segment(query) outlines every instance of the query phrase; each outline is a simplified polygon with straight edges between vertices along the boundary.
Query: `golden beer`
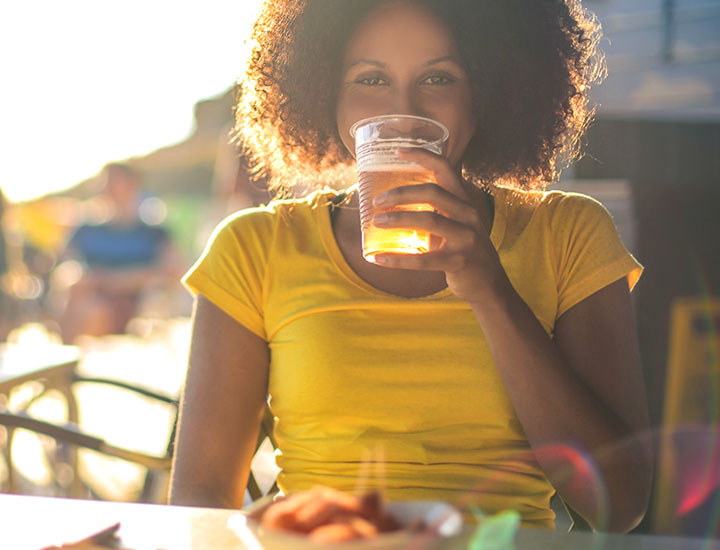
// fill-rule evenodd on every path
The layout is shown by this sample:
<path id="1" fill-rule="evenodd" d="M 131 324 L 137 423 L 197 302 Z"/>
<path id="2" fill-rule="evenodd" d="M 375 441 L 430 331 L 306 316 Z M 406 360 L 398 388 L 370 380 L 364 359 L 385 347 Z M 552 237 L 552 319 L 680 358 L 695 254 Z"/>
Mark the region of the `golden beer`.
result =
<path id="1" fill-rule="evenodd" d="M 429 252 L 431 243 L 431 236 L 428 232 L 411 229 L 395 228 L 378 228 L 372 224 L 372 217 L 379 212 L 372 204 L 373 199 L 388 190 L 396 187 L 434 182 L 434 176 L 432 172 L 416 165 L 397 165 L 375 170 L 360 170 L 359 175 L 359 202 L 362 236 L 363 257 L 370 262 L 374 262 L 374 256 L 379 253 L 419 254 Z M 432 207 L 427 204 L 411 204 L 393 208 L 390 210 L 421 211 L 433 211 Z"/>
<path id="2" fill-rule="evenodd" d="M 379 228 L 373 225 L 372 219 L 378 213 L 373 205 L 374 197 L 396 187 L 429 183 L 436 183 L 433 173 L 418 164 L 398 157 L 398 149 L 419 148 L 441 155 L 449 133 L 446 127 L 438 122 L 427 118 L 409 115 L 398 114 L 373 117 L 359 121 L 352 126 L 350 133 L 355 141 L 355 150 L 358 169 L 358 185 L 363 257 L 374 264 L 376 255 L 380 253 L 409 254 L 422 254 L 431 250 L 431 246 L 436 244 L 438 238 L 425 231 L 406 228 Z M 395 207 L 390 210 L 417 211 L 434 211 L 430 204 L 408 204 Z"/>

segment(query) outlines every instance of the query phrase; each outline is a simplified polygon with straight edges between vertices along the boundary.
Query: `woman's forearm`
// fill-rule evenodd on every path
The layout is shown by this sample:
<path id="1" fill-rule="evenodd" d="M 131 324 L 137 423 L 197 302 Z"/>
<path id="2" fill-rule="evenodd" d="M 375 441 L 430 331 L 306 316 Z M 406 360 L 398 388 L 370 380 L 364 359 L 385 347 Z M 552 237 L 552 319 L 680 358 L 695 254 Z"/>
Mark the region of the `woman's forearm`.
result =
<path id="1" fill-rule="evenodd" d="M 629 443 L 634 431 L 627 419 L 621 418 L 588 385 L 564 357 L 556 342 L 549 337 L 528 306 L 506 280 L 506 284 L 483 303 L 471 305 L 485 335 L 492 355 L 527 438 L 541 467 L 561 495 L 596 528 L 625 531 L 635 526 L 644 514 L 649 491 L 650 455 L 646 446 Z M 584 480 L 567 456 L 543 450 L 559 445 L 568 445 L 576 449 L 589 452 L 599 469 L 603 486 L 593 491 L 592 475 Z"/>

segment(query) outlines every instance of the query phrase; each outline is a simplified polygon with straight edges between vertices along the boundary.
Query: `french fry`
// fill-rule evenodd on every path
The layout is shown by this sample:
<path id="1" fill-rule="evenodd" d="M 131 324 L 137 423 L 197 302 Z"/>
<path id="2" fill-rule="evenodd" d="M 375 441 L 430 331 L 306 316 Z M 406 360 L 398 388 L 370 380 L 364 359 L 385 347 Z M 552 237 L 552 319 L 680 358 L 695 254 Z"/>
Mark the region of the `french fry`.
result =
<path id="1" fill-rule="evenodd" d="M 335 542 L 376 537 L 380 533 L 387 533 L 401 528 L 399 522 L 384 510 L 382 499 L 378 493 L 370 493 L 357 496 L 348 494 L 326 487 L 318 487 L 291 495 L 270 505 L 264 512 L 260 520 L 264 527 L 304 534 L 318 542 Z"/>
<path id="2" fill-rule="evenodd" d="M 294 494 L 271 504 L 263 514 L 261 520 L 262 525 L 268 528 L 290 531 L 302 532 L 297 523 L 297 512 L 315 497 L 312 493 L 308 491 Z"/>
<path id="3" fill-rule="evenodd" d="M 365 519 L 357 516 L 340 516 L 332 523 L 320 526 L 310 532 L 309 537 L 318 542 L 339 542 L 349 540 L 374 538 L 379 533 L 375 526 Z"/>

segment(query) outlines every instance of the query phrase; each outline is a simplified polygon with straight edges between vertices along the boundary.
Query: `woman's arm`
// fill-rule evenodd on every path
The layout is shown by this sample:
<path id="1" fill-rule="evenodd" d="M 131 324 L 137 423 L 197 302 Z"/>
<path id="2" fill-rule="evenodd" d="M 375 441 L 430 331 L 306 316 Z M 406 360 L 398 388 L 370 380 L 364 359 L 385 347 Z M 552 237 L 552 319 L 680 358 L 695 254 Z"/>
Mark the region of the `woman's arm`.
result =
<path id="1" fill-rule="evenodd" d="M 653 444 L 649 435 L 649 411 L 633 312 L 627 280 L 624 278 L 600 290 L 570 309 L 558 319 L 555 329 L 555 341 L 562 357 L 570 365 L 582 384 L 615 416 L 616 428 L 625 437 L 616 444 L 603 444 L 599 436 L 593 447 L 588 447 L 602 469 L 617 471 L 608 480 L 616 483 L 608 486 L 611 507 L 609 520 L 611 529 L 614 521 L 626 517 L 628 529 L 635 527 L 643 517 L 647 506 L 653 476 L 654 456 Z M 576 494 L 566 481 L 563 487 L 569 503 L 576 502 L 579 509 L 592 509 L 592 503 L 582 503 L 585 493 Z M 620 523 L 617 530 L 626 530 Z"/>
<path id="2" fill-rule="evenodd" d="M 530 444 L 540 465 L 561 496 L 595 528 L 626 532 L 637 525 L 644 515 L 648 501 L 652 474 L 652 451 L 647 436 L 648 412 L 627 283 L 622 279 L 597 292 L 570 309 L 558 320 L 554 341 L 549 338 L 526 304 L 508 284 L 483 303 L 472 306 L 485 334 L 499 372 Z M 578 471 L 570 456 L 545 450 L 558 445 L 566 445 L 589 453 L 599 469 L 601 490 L 597 492 L 592 475 Z"/>
<path id="3" fill-rule="evenodd" d="M 437 212 L 392 211 L 374 217 L 373 224 L 383 227 L 415 228 L 428 231 L 443 238 L 444 244 L 439 250 L 419 255 L 377 254 L 375 262 L 388 267 L 444 272 L 448 287 L 471 306 L 484 333 L 494 360 L 527 438 L 542 469 L 564 499 L 595 528 L 626 532 L 638 524 L 646 509 L 652 473 L 652 454 L 649 440 L 630 441 L 648 426 L 647 406 L 627 282 L 623 279 L 609 285 L 572 307 L 556 323 L 554 340 L 549 337 L 531 310 L 514 289 L 489 238 L 488 225 L 466 191 L 458 175 L 444 158 L 426 151 L 412 150 L 400 154 L 434 172 L 437 184 L 407 186 L 389 191 L 375 199 L 376 205 L 386 209 L 403 204 L 429 203 Z M 591 480 L 569 475 L 576 467 L 571 458 L 555 455 L 546 450 L 557 445 L 566 445 L 589 454 L 595 459 L 606 494 L 594 490 Z"/>
<path id="4" fill-rule="evenodd" d="M 197 299 L 194 316 L 188 375 L 182 400 L 175 454 L 171 478 L 170 503 L 184 505 L 237 508 L 242 506 L 248 476 L 266 400 L 269 366 L 269 351 L 265 341 L 247 329 L 201 295 Z"/>

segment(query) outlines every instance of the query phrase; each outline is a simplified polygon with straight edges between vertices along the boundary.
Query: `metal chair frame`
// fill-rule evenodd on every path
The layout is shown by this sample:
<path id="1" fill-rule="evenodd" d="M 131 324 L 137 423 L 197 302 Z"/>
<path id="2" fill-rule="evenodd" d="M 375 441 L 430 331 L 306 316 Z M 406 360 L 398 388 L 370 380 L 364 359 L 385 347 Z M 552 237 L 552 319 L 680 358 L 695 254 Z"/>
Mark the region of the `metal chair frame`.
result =
<path id="1" fill-rule="evenodd" d="M 177 420 L 178 400 L 172 397 L 150 389 L 108 378 L 83 376 L 73 373 L 71 385 L 78 383 L 90 383 L 119 388 L 169 405 L 174 409 L 173 424 L 165 451 L 162 455 L 155 455 L 123 448 L 110 443 L 100 436 L 87 433 L 75 422 L 57 423 L 34 417 L 28 411 L 28 407 L 46 393 L 45 389 L 35 396 L 18 411 L 0 410 L 0 426 L 7 430 L 5 453 L 8 470 L 8 492 L 17 491 L 15 480 L 15 467 L 12 461 L 12 447 L 15 430 L 22 429 L 54 439 L 60 449 L 67 449 L 64 456 L 49 456 L 48 460 L 54 473 L 61 462 L 69 466 L 74 475 L 67 496 L 78 498 L 84 496 L 89 492 L 97 497 L 81 478 L 78 471 L 77 448 L 90 449 L 106 456 L 118 458 L 148 468 L 138 502 L 151 502 L 155 500 L 152 496 L 157 476 L 162 472 L 169 472 L 171 466 Z"/>

